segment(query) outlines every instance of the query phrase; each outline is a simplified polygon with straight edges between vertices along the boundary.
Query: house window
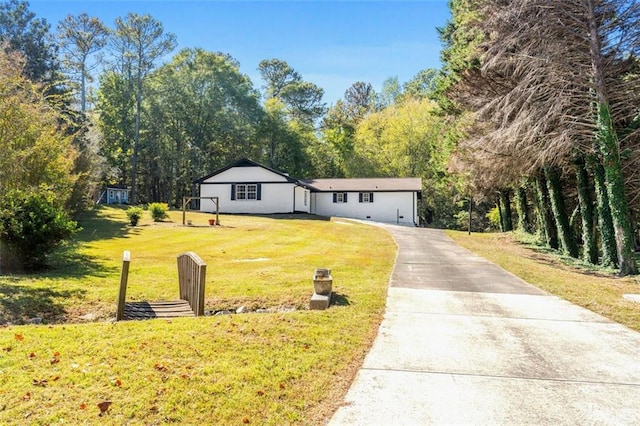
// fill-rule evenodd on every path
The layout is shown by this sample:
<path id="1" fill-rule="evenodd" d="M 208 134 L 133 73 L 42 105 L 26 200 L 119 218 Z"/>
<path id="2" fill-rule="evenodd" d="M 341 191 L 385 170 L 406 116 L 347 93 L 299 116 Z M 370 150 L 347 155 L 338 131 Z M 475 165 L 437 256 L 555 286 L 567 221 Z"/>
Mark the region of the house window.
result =
<path id="1" fill-rule="evenodd" d="M 248 184 L 250 185 L 246 185 L 246 189 L 247 199 L 250 200 L 256 200 L 257 198 L 257 185 L 253 184 Z"/>
<path id="2" fill-rule="evenodd" d="M 231 200 L 261 200 L 261 184 L 233 184 L 232 187 Z"/>
<path id="3" fill-rule="evenodd" d="M 336 203 L 347 203 L 347 193 L 345 192 L 336 192 L 334 193 L 333 194 L 333 202 Z"/>
<path id="4" fill-rule="evenodd" d="M 374 196 L 373 192 L 363 192 L 359 193 L 359 202 L 362 203 L 373 203 L 374 197 Z"/>

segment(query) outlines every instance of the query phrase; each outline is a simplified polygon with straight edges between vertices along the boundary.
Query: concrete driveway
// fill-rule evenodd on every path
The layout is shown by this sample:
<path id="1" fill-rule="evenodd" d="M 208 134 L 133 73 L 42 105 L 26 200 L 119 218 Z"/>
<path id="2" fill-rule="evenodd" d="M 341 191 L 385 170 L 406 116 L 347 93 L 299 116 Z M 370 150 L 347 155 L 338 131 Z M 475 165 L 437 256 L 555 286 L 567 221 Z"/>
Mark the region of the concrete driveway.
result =
<path id="1" fill-rule="evenodd" d="M 388 293 L 386 313 L 374 343 L 344 401 L 328 424 L 333 425 L 417 425 L 445 424 L 514 425 L 640 425 L 640 334 L 591 312 L 543 292 L 487 261 L 460 247 L 439 230 L 384 225 L 400 246 Z"/>

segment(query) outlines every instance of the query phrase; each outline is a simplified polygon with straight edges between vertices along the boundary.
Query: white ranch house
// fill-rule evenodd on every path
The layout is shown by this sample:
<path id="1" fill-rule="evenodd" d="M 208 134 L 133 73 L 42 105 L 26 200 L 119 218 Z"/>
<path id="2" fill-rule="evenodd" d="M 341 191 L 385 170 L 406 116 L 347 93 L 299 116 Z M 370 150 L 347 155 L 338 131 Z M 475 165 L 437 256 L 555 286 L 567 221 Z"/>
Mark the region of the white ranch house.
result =
<path id="1" fill-rule="evenodd" d="M 200 188 L 200 197 L 218 197 L 220 213 L 255 214 L 271 214 L 300 212 L 320 215 L 362 219 L 380 222 L 419 225 L 418 202 L 421 198 L 422 183 L 421 178 L 373 178 L 300 180 L 247 159 L 243 159 L 194 181 Z M 200 210 L 206 212 L 212 212 L 216 210 L 212 200 L 201 199 Z"/>

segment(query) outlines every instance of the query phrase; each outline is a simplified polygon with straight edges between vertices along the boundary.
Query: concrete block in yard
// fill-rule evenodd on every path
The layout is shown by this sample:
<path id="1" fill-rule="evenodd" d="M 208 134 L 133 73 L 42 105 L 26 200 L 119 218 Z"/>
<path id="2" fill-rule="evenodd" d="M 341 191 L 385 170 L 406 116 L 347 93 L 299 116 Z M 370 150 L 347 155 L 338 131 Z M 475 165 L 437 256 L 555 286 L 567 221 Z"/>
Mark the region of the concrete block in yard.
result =
<path id="1" fill-rule="evenodd" d="M 325 310 L 329 307 L 331 298 L 331 294 L 325 295 L 314 293 L 311 298 L 310 303 L 310 310 Z"/>
<path id="2" fill-rule="evenodd" d="M 326 277 L 322 277 L 314 276 L 313 282 L 314 288 L 314 292 L 320 295 L 330 295 L 332 292 L 332 281 L 333 281 L 331 276 Z"/>

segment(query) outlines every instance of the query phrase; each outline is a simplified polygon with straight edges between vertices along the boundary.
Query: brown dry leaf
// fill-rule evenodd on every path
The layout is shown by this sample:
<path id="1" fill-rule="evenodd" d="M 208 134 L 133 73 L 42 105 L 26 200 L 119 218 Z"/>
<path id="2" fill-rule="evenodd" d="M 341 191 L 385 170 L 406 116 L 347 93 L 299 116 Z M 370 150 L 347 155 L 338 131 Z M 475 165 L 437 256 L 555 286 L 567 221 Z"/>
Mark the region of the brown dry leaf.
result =
<path id="1" fill-rule="evenodd" d="M 29 392 L 27 392 L 22 398 L 23 401 L 27 401 L 31 399 L 31 393 Z"/>
<path id="2" fill-rule="evenodd" d="M 61 354 L 57 351 L 55 351 L 53 355 L 54 357 L 58 358 L 60 355 Z"/>
<path id="3" fill-rule="evenodd" d="M 115 379 L 113 382 L 114 385 L 118 387 L 121 387 L 122 383 L 120 379 Z"/>
<path id="4" fill-rule="evenodd" d="M 258 396 L 262 396 L 264 395 L 264 391 L 260 390 L 257 392 Z"/>
<path id="5" fill-rule="evenodd" d="M 285 389 L 285 385 L 282 383 L 280 383 L 279 386 L 281 390 L 284 390 Z"/>
<path id="6" fill-rule="evenodd" d="M 58 381 L 60 378 L 60 376 L 52 376 L 51 379 L 51 381 Z"/>
<path id="7" fill-rule="evenodd" d="M 251 421 L 247 418 L 244 418 L 243 421 L 244 424 L 249 424 L 250 422 Z"/>
<path id="8" fill-rule="evenodd" d="M 86 403 L 82 403 L 80 406 L 81 411 L 82 410 L 85 410 L 87 408 L 87 404 Z"/>
<path id="9" fill-rule="evenodd" d="M 155 369 L 159 371 L 167 371 L 167 367 L 161 364 L 157 363 L 154 366 Z"/>
<path id="10" fill-rule="evenodd" d="M 152 405 L 154 406 L 151 406 L 149 410 L 153 412 L 157 412 L 158 411 L 158 407 L 156 405 Z"/>
<path id="11" fill-rule="evenodd" d="M 107 411 L 112 403 L 111 401 L 104 401 L 97 404 L 97 405 L 100 410 L 100 412 L 101 414 Z"/>
<path id="12" fill-rule="evenodd" d="M 2 349 L 6 352 L 11 352 L 13 348 L 10 346 L 9 346 Z"/>
<path id="13" fill-rule="evenodd" d="M 47 379 L 33 379 L 32 382 L 33 385 L 37 386 L 44 387 L 47 385 L 48 381 Z"/>
<path id="14" fill-rule="evenodd" d="M 31 352 L 28 356 L 28 358 L 32 359 L 36 357 L 36 354 L 33 352 Z"/>
<path id="15" fill-rule="evenodd" d="M 24 337 L 22 333 L 18 333 L 20 334 L 15 334 L 14 337 L 16 341 L 20 341 L 24 340 Z"/>
<path id="16" fill-rule="evenodd" d="M 50 364 L 56 364 L 60 362 L 59 358 L 57 357 L 55 357 L 50 360 Z"/>

